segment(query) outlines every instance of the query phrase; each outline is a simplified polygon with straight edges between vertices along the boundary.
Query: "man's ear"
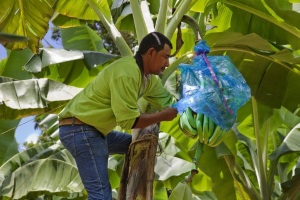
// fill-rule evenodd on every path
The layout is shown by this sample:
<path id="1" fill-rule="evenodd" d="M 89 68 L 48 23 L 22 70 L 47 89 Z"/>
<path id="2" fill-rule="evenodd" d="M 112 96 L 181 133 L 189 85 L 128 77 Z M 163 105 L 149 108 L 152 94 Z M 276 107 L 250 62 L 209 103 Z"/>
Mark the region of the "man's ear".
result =
<path id="1" fill-rule="evenodd" d="M 155 51 L 156 50 L 152 47 L 148 49 L 147 53 L 148 55 L 152 55 Z"/>

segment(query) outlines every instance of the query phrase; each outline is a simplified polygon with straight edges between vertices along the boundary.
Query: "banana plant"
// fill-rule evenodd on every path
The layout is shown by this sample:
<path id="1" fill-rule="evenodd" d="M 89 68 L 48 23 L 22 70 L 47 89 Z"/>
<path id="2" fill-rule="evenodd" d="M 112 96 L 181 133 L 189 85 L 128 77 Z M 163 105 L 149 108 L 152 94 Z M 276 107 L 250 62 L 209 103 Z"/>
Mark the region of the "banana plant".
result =
<path id="1" fill-rule="evenodd" d="M 1 26 L 0 31 L 4 33 L 13 33 L 18 35 L 23 36 L 28 38 L 28 40 L 23 42 L 15 42 L 13 43 L 9 42 L 4 44 L 10 49 L 22 49 L 29 48 L 35 53 L 37 53 L 39 48 L 39 44 L 41 36 L 45 35 L 47 31 L 49 21 L 55 11 L 51 8 L 55 5 L 56 0 L 43 0 L 38 2 L 26 1 L 27 2 L 19 1 L 9 1 L 5 0 L 0 2 L 1 8 L 3 8 L 0 14 L 1 16 Z"/>
<path id="2" fill-rule="evenodd" d="M 129 50 L 120 36 L 119 30 L 131 27 L 140 39 L 147 31 L 155 29 L 165 33 L 171 38 L 174 45 L 176 44 L 177 26 L 184 15 L 192 16 L 200 25 L 203 37 L 211 47 L 211 55 L 229 54 L 251 88 L 253 97 L 252 104 L 247 106 L 239 112 L 237 130 L 228 134 L 223 143 L 214 149 L 207 147 L 203 147 L 203 156 L 198 165 L 199 173 L 193 177 L 193 181 L 189 187 L 179 184 L 184 178 L 184 172 L 158 181 L 155 185 L 157 197 L 161 191 L 163 199 L 167 199 L 166 190 L 175 190 L 177 184 L 180 189 L 189 188 L 186 195 L 198 196 L 205 195 L 217 199 L 241 199 L 245 198 L 269 199 L 272 191 L 281 196 L 280 183 L 292 183 L 297 177 L 286 176 L 283 171 L 297 165 L 292 161 L 289 167 L 284 168 L 287 162 L 283 161 L 271 168 L 281 170 L 281 181 L 272 182 L 271 178 L 274 173 L 269 173 L 266 163 L 268 163 L 266 143 L 271 138 L 264 135 L 271 135 L 278 146 L 288 134 L 287 127 L 292 128 L 297 123 L 289 124 L 288 120 L 279 122 L 273 118 L 266 120 L 260 120 L 265 110 L 263 106 L 254 106 L 264 104 L 272 111 L 279 109 L 283 106 L 287 108 L 286 113 L 292 112 L 296 114 L 289 114 L 291 119 L 296 119 L 299 114 L 297 107 L 299 100 L 299 34 L 299 13 L 292 11 L 290 2 L 274 1 L 268 3 L 258 0 L 249 2 L 224 0 L 196 1 L 164 1 L 160 4 L 156 1 L 148 1 L 149 5 L 143 0 L 143 12 L 134 9 L 135 14 L 121 9 L 129 5 L 140 9 L 137 1 L 124 2 L 116 1 L 88 1 L 78 0 L 75 5 L 72 1 L 61 0 L 53 1 L 40 1 L 46 4 L 42 13 L 47 17 L 41 21 L 37 20 L 35 24 L 30 18 L 37 19 L 41 11 L 29 13 L 27 8 L 31 7 L 30 1 L 22 4 L 17 1 L 5 0 L 0 3 L 1 7 L 18 14 L 13 18 L 6 13 L 0 12 L 2 21 L 0 23 L 1 32 L 19 33 L 31 39 L 29 43 L 17 46 L 11 44 L 6 46 L 12 50 L 10 54 L 20 55 L 20 64 L 11 58 L 1 61 L 0 68 L 1 75 L 6 79 L 10 76 L 14 80 L 22 80 L 31 79 L 32 75 L 40 78 L 44 76 L 55 77 L 54 73 L 58 71 L 60 65 L 69 70 L 62 79 L 58 76 L 54 79 L 70 85 L 83 87 L 89 80 L 80 85 L 73 74 L 70 82 L 65 78 L 75 70 L 78 74 L 82 68 L 83 74 L 90 78 L 90 72 L 95 74 L 101 70 L 101 66 L 90 71 L 85 68 L 86 63 L 76 64 L 57 64 L 46 66 L 39 72 L 30 73 L 23 68 L 37 52 L 39 46 L 37 38 L 42 38 L 47 29 L 47 20 L 51 15 L 55 24 L 63 28 L 82 25 L 87 22 L 101 19 L 111 34 L 122 55 L 130 55 Z M 171 156 L 181 158 L 191 163 L 195 150 L 193 140 L 185 136 L 179 128 L 178 120 L 173 123 L 162 123 L 161 129 L 170 135 L 168 141 L 175 138 L 177 151 Z M 192 48 L 195 41 L 194 31 L 187 25 L 181 30 L 184 43 L 176 57 L 174 63 L 166 70 L 162 80 L 166 83 L 166 87 L 171 87 L 171 78 L 179 63 L 188 62 L 192 56 Z M 284 187 L 287 196 L 297 189 L 296 185 L 292 187 Z M 11 26 L 15 20 L 23 21 L 24 26 Z M 113 11 L 119 10 L 124 11 L 116 20 Z M 277 130 L 271 131 L 267 124 L 276 123 Z M 285 153 L 272 157 L 272 162 L 285 155 L 287 151 L 281 151 Z M 30 114 L 30 110 L 25 111 L 13 110 L 21 115 Z M 32 62 L 26 69 L 35 69 Z M 153 19 L 153 23 L 144 23 L 148 19 Z M 213 28 L 209 30 L 205 28 L 208 23 Z M 298 148 L 292 148 L 289 152 L 297 152 Z M 171 9 L 177 7 L 173 16 Z M 287 140 L 285 144 L 289 147 L 291 142 Z M 12 49 L 29 48 L 21 51 Z M 108 5 L 115 9 L 110 12 Z M 8 90 L 3 90 L 0 94 L 5 94 Z M 18 101 L 28 101 L 17 97 Z M 272 188 L 273 182 L 277 187 Z M 290 133 L 297 132 L 297 128 Z M 225 187 L 227 190 L 218 190 Z M 288 172 L 293 174 L 296 170 Z M 36 4 L 35 9 L 41 4 Z M 247 154 L 250 149 L 252 154 Z M 52 16 L 54 9 L 56 14 Z M 150 11 L 151 17 L 147 15 Z M 135 19 L 133 24 L 131 19 Z M 51 74 L 46 73 L 50 70 Z M 296 155 L 293 160 L 297 159 Z"/>

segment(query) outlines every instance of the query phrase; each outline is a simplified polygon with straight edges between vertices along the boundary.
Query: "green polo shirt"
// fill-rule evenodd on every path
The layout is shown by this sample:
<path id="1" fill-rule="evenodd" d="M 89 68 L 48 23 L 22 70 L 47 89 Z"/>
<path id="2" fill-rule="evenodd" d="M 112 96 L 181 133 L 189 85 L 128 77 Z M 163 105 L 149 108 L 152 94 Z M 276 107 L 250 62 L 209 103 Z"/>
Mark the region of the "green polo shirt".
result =
<path id="1" fill-rule="evenodd" d="M 95 79 L 85 88 L 73 98 L 59 114 L 59 119 L 74 116 L 85 123 L 95 127 L 102 133 L 106 135 L 114 129 L 117 125 L 126 130 L 131 129 L 136 119 L 140 114 L 137 103 L 139 98 L 143 97 L 151 103 L 161 109 L 172 104 L 175 99 L 163 86 L 159 77 L 155 75 L 151 75 L 147 78 L 144 78 L 141 74 L 140 70 L 133 57 L 123 57 L 114 62 L 101 71 Z"/>

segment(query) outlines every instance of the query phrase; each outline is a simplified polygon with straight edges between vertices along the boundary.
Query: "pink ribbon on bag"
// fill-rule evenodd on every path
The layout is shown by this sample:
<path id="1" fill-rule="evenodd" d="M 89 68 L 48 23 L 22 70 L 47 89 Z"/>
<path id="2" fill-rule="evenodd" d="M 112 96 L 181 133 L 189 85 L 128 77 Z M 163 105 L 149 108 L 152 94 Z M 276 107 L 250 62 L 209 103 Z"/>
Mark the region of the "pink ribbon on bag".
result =
<path id="1" fill-rule="evenodd" d="M 235 113 L 228 107 L 227 102 L 220 87 L 218 80 L 214 72 L 212 67 L 205 54 L 205 52 L 201 53 L 200 53 L 206 63 L 211 74 L 214 81 L 218 87 L 219 90 L 223 98 L 223 101 L 225 106 L 227 110 L 231 115 Z"/>

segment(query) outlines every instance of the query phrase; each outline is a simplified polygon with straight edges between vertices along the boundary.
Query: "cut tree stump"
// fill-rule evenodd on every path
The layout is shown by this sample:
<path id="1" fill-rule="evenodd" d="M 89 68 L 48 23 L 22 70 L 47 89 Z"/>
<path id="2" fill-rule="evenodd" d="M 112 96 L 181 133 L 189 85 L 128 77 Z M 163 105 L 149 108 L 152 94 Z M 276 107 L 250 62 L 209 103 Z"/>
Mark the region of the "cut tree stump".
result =
<path id="1" fill-rule="evenodd" d="M 131 144 L 128 152 L 125 157 L 120 185 L 118 196 L 118 200 L 153 200 L 153 183 L 155 174 L 154 173 L 154 168 L 156 157 L 157 148 L 158 142 L 158 136 L 159 128 L 158 124 L 154 124 L 143 129 L 142 128 L 137 137 Z"/>

